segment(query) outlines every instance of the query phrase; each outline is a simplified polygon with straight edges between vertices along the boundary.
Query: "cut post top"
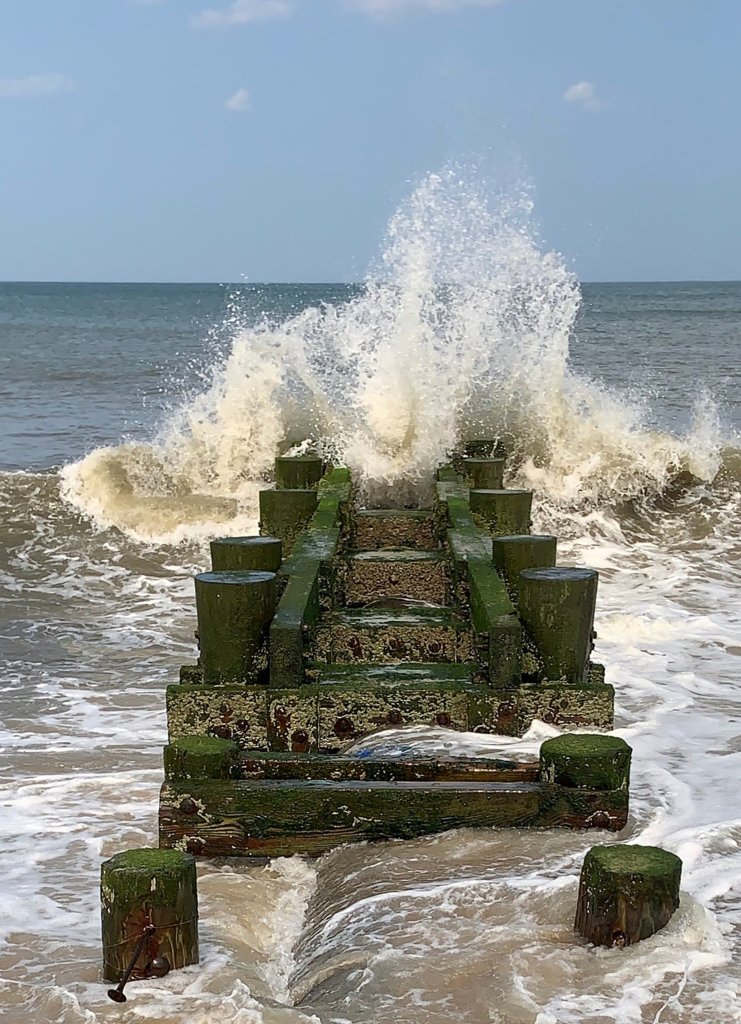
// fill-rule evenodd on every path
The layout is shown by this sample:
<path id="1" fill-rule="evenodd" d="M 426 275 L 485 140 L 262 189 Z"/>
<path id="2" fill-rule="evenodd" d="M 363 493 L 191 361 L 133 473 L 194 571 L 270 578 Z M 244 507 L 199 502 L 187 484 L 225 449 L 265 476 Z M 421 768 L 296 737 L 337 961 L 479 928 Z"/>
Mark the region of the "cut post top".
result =
<path id="1" fill-rule="evenodd" d="M 107 870 L 141 871 L 148 874 L 154 871 L 171 869 L 176 870 L 182 870 L 183 865 L 189 863 L 195 863 L 192 855 L 176 850 L 149 848 L 139 848 L 120 852 L 102 863 Z"/>
<path id="2" fill-rule="evenodd" d="M 625 875 L 655 876 L 662 877 L 671 872 L 683 870 L 681 858 L 670 852 L 657 847 L 629 844 L 612 844 L 592 847 L 588 852 L 588 857 L 599 865 L 604 872 Z"/>
<path id="3" fill-rule="evenodd" d="M 275 480 L 277 489 L 294 489 L 315 487 L 321 479 L 324 473 L 324 464 L 322 459 L 315 455 L 306 455 L 302 456 L 285 456 L 275 459 Z"/>
<path id="4" fill-rule="evenodd" d="M 568 787 L 598 790 L 619 790 L 628 788 L 632 750 L 624 740 L 618 737 L 599 734 L 584 734 L 572 733 L 562 735 L 545 741 L 540 747 L 541 769 L 541 778 L 544 782 Z"/>
<path id="5" fill-rule="evenodd" d="M 555 583 L 563 583 L 583 581 L 598 579 L 599 573 L 591 568 L 555 566 L 551 567 L 541 567 L 522 570 L 520 574 L 522 578 L 536 582 Z"/>
<path id="6" fill-rule="evenodd" d="M 194 579 L 205 584 L 214 584 L 244 586 L 251 584 L 261 584 L 276 578 L 276 573 L 258 570 L 251 570 L 235 571 L 225 570 L 223 571 L 213 571 L 197 574 Z"/>

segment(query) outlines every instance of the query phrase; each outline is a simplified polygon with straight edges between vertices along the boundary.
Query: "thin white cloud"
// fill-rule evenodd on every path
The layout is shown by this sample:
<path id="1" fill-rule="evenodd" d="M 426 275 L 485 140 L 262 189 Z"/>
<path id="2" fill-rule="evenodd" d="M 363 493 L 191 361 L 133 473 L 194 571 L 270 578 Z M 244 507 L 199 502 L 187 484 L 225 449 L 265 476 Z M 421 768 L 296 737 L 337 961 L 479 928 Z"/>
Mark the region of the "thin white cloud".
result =
<path id="1" fill-rule="evenodd" d="M 237 90 L 233 95 L 226 100 L 224 105 L 226 110 L 233 112 L 245 112 L 249 110 L 251 106 L 251 94 L 247 89 L 242 87 Z"/>
<path id="2" fill-rule="evenodd" d="M 65 75 L 54 73 L 46 73 L 11 79 L 0 79 L 0 99 L 25 99 L 46 96 L 74 91 L 77 87 L 76 81 Z"/>
<path id="3" fill-rule="evenodd" d="M 587 109 L 596 109 L 599 105 L 599 101 L 594 83 L 586 81 L 580 81 L 568 87 L 563 94 L 563 100 L 569 103 L 576 103 Z"/>
<path id="4" fill-rule="evenodd" d="M 345 6 L 352 10 L 373 16 L 381 17 L 415 11 L 442 12 L 448 12 L 457 10 L 467 7 L 492 7 L 500 5 L 505 0 L 345 0 Z"/>
<path id="5" fill-rule="evenodd" d="M 262 21 L 284 19 L 292 15 L 292 5 L 284 0 L 234 0 L 224 8 L 209 8 L 204 10 L 190 19 L 190 27 L 197 30 L 220 29 L 226 29 L 250 24 Z"/>

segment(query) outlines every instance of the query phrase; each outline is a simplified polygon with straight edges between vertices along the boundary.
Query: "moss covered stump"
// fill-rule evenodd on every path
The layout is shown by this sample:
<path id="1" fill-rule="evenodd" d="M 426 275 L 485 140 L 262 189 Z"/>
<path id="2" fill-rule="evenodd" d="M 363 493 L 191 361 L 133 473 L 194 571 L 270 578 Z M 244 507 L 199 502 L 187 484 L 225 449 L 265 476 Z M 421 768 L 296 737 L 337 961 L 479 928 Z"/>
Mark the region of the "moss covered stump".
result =
<path id="1" fill-rule="evenodd" d="M 586 855 L 581 872 L 575 928 L 594 945 L 610 947 L 631 945 L 652 935 L 666 925 L 679 905 L 679 894 L 682 866 L 681 860 L 673 854 L 655 847 L 632 845 L 594 846 Z"/>
<path id="2" fill-rule="evenodd" d="M 174 740 L 164 748 L 164 770 L 166 779 L 184 780 L 193 778 L 228 779 L 233 775 L 239 753 L 239 749 L 236 743 L 216 737 L 206 736 L 185 736 Z"/>
<path id="3" fill-rule="evenodd" d="M 284 555 L 289 554 L 298 535 L 305 527 L 317 510 L 318 504 L 318 491 L 312 488 L 302 489 L 281 489 L 261 491 L 259 495 L 260 521 L 260 534 L 279 538 L 283 541 Z"/>
<path id="4" fill-rule="evenodd" d="M 280 457 L 275 460 L 275 481 L 276 489 L 308 489 L 316 486 L 323 476 L 324 466 L 322 459 L 317 456 L 309 455 L 308 456 Z"/>
<path id="5" fill-rule="evenodd" d="M 101 908 L 104 976 L 106 980 L 117 982 L 121 980 L 143 935 L 149 933 L 131 973 L 132 980 L 160 976 L 170 970 L 199 963 L 197 890 L 195 860 L 191 855 L 175 850 L 145 849 L 126 850 L 101 864 Z"/>
<path id="6" fill-rule="evenodd" d="M 199 574 L 195 579 L 196 600 L 200 651 L 200 663 L 203 670 L 203 681 L 207 684 L 255 681 L 267 666 L 266 641 L 267 631 L 276 609 L 275 573 L 251 571 L 247 572 L 215 572 Z"/>
<path id="7" fill-rule="evenodd" d="M 598 580 L 598 572 L 587 568 L 560 567 L 525 569 L 519 575 L 519 613 L 538 649 L 543 665 L 543 674 L 546 679 L 580 685 L 587 681 L 589 660 L 591 652 Z"/>
<path id="8" fill-rule="evenodd" d="M 463 461 L 463 472 L 474 489 L 502 489 L 505 459 L 501 458 L 466 457 Z"/>
<path id="9" fill-rule="evenodd" d="M 282 541 L 278 538 L 263 536 L 241 536 L 220 538 L 211 541 L 210 548 L 213 571 L 258 571 L 277 572 L 282 563 Z"/>
<path id="10" fill-rule="evenodd" d="M 521 534 L 494 537 L 492 543 L 493 563 L 499 574 L 504 580 L 511 597 L 516 601 L 518 600 L 519 576 L 522 570 L 555 566 L 556 558 L 557 538 L 552 535 L 541 535 Z"/>
<path id="11" fill-rule="evenodd" d="M 565 787 L 607 791 L 628 790 L 632 749 L 622 738 L 597 734 L 562 734 L 546 741 L 540 747 L 540 777 L 542 782 Z"/>
<path id="12" fill-rule="evenodd" d="M 473 516 L 487 526 L 494 536 L 521 534 L 529 534 L 531 519 L 532 492 L 518 489 L 472 489 L 469 493 L 470 510 Z"/>

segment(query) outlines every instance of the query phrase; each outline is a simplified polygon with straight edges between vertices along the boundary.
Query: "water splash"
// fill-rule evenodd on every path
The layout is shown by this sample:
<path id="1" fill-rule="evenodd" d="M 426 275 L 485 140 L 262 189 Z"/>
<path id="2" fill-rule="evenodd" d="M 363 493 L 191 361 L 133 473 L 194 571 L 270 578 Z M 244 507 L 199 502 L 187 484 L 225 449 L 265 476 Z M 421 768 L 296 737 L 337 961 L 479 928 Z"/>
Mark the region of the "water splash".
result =
<path id="1" fill-rule="evenodd" d="M 573 371 L 568 360 L 580 298 L 578 283 L 558 254 L 542 250 L 533 227 L 533 203 L 527 188 L 493 196 L 476 175 L 456 167 L 425 177 L 391 219 L 381 255 L 360 293 L 342 304 L 311 307 L 279 324 L 269 320 L 236 327 L 228 356 L 214 366 L 210 382 L 199 396 L 183 401 L 151 443 L 102 448 L 62 472 L 66 499 L 101 524 L 160 539 L 223 529 L 225 523 L 254 522 L 256 494 L 280 445 L 310 436 L 327 455 L 349 464 L 370 500 L 426 500 L 433 470 L 451 449 L 474 437 L 499 437 L 509 445 L 516 479 L 566 506 L 611 502 L 662 489 L 681 470 L 710 481 L 719 466 L 717 415 L 709 397 L 701 401 L 694 431 L 685 439 L 645 429 L 642 409 Z"/>

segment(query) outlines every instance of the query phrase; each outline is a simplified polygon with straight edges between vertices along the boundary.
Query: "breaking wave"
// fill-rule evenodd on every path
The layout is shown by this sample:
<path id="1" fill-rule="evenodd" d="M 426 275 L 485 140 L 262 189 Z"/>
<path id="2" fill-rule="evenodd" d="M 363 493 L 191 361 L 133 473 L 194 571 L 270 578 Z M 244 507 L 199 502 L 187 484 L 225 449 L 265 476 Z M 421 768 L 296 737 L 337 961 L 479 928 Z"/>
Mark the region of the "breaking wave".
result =
<path id="1" fill-rule="evenodd" d="M 254 522 L 257 490 L 269 476 L 276 451 L 308 437 L 326 454 L 351 466 L 370 500 L 382 501 L 390 488 L 405 501 L 425 500 L 432 471 L 458 444 L 477 437 L 497 437 L 508 447 L 513 477 L 563 507 L 613 503 L 661 491 L 680 475 L 711 482 L 721 466 L 719 416 L 710 395 L 698 398 L 690 431 L 684 438 L 648 428 L 643 407 L 574 371 L 568 360 L 581 298 L 578 282 L 559 254 L 542 250 L 533 223 L 533 203 L 527 188 L 492 197 L 486 186 L 465 170 L 455 167 L 426 177 L 392 217 L 379 260 L 356 295 L 343 303 L 314 306 L 281 322 L 269 319 L 236 327 L 227 356 L 215 362 L 206 388 L 173 411 L 151 442 L 100 448 L 62 471 L 63 496 L 97 523 L 151 539 L 180 537 Z"/>

